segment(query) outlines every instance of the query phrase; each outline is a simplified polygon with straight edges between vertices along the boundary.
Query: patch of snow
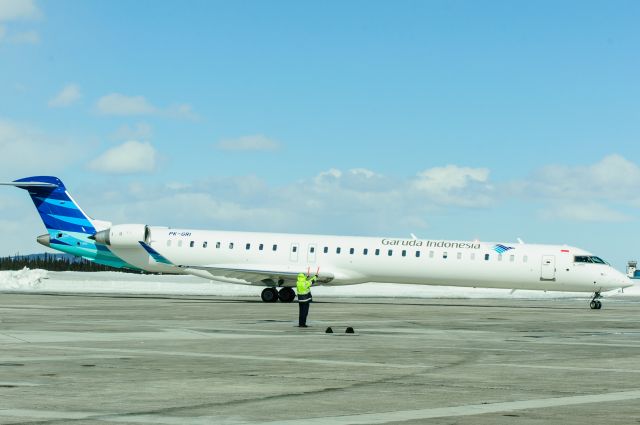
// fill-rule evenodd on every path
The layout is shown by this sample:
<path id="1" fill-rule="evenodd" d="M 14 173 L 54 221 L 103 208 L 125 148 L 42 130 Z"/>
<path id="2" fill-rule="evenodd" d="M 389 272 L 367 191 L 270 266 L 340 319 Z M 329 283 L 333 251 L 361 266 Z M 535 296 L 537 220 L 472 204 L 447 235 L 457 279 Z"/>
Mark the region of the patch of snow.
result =
<path id="1" fill-rule="evenodd" d="M 0 271 L 0 291 L 64 293 L 96 293 L 162 295 L 190 295 L 259 297 L 263 287 L 225 283 L 206 280 L 192 276 L 174 275 L 143 275 L 114 272 L 48 272 L 44 270 L 34 270 L 25 269 L 18 271 Z M 592 294 L 584 293 L 571 293 L 532 291 L 519 290 L 514 292 L 503 289 L 471 288 L 383 283 L 368 283 L 358 285 L 321 287 L 313 287 L 313 294 L 317 297 L 374 297 L 397 298 L 447 298 L 470 299 L 487 298 L 524 299 L 588 298 Z M 605 296 L 640 296 L 640 282 L 632 287 L 625 289 L 623 294 L 620 290 L 606 293 Z"/>
<path id="2" fill-rule="evenodd" d="M 0 290 L 7 291 L 19 291 L 40 290 L 43 279 L 46 279 L 48 272 L 40 269 L 32 270 L 25 267 L 21 270 L 15 271 L 0 271 Z"/>

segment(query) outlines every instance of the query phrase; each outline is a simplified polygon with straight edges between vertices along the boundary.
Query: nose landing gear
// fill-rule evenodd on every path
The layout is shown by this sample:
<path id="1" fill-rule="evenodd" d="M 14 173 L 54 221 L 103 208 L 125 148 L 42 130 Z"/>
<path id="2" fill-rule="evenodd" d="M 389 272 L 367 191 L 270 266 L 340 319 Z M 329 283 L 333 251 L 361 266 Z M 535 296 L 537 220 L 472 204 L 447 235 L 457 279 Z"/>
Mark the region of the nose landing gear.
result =
<path id="1" fill-rule="evenodd" d="M 601 295 L 600 292 L 595 292 L 594 296 L 589 304 L 591 309 L 598 309 L 598 310 L 602 308 L 602 304 L 599 300 L 600 297 L 601 299 Z"/>

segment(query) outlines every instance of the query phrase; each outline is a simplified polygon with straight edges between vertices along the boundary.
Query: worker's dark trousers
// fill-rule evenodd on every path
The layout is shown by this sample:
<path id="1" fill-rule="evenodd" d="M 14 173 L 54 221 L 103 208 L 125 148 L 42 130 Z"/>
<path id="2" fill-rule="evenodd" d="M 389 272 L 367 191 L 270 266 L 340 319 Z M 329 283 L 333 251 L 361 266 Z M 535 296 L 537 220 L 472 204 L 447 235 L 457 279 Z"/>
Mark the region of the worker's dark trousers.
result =
<path id="1" fill-rule="evenodd" d="M 310 302 L 299 302 L 299 326 L 305 326 L 309 310 L 309 306 Z"/>

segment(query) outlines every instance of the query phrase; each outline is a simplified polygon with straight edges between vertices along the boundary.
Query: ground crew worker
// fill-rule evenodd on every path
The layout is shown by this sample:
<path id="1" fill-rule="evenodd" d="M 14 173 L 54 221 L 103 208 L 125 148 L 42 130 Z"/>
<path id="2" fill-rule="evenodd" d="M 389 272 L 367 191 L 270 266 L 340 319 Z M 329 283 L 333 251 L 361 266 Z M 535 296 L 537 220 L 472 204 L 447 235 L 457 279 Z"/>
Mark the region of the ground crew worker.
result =
<path id="1" fill-rule="evenodd" d="M 312 300 L 312 296 L 310 290 L 311 286 L 317 279 L 317 274 L 308 280 L 304 273 L 299 273 L 297 279 L 297 290 L 299 309 L 299 327 L 307 327 L 306 322 L 309 309 L 309 305 Z"/>

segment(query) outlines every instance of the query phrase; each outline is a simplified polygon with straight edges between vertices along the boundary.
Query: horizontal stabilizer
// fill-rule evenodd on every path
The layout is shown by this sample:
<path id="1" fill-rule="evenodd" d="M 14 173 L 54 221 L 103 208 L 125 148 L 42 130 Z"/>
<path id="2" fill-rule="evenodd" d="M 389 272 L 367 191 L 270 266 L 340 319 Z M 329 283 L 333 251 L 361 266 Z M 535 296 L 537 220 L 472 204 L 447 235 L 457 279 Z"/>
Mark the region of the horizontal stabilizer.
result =
<path id="1" fill-rule="evenodd" d="M 0 185 L 10 186 L 14 186 L 20 188 L 56 188 L 59 186 L 53 183 L 41 182 L 0 182 Z"/>

